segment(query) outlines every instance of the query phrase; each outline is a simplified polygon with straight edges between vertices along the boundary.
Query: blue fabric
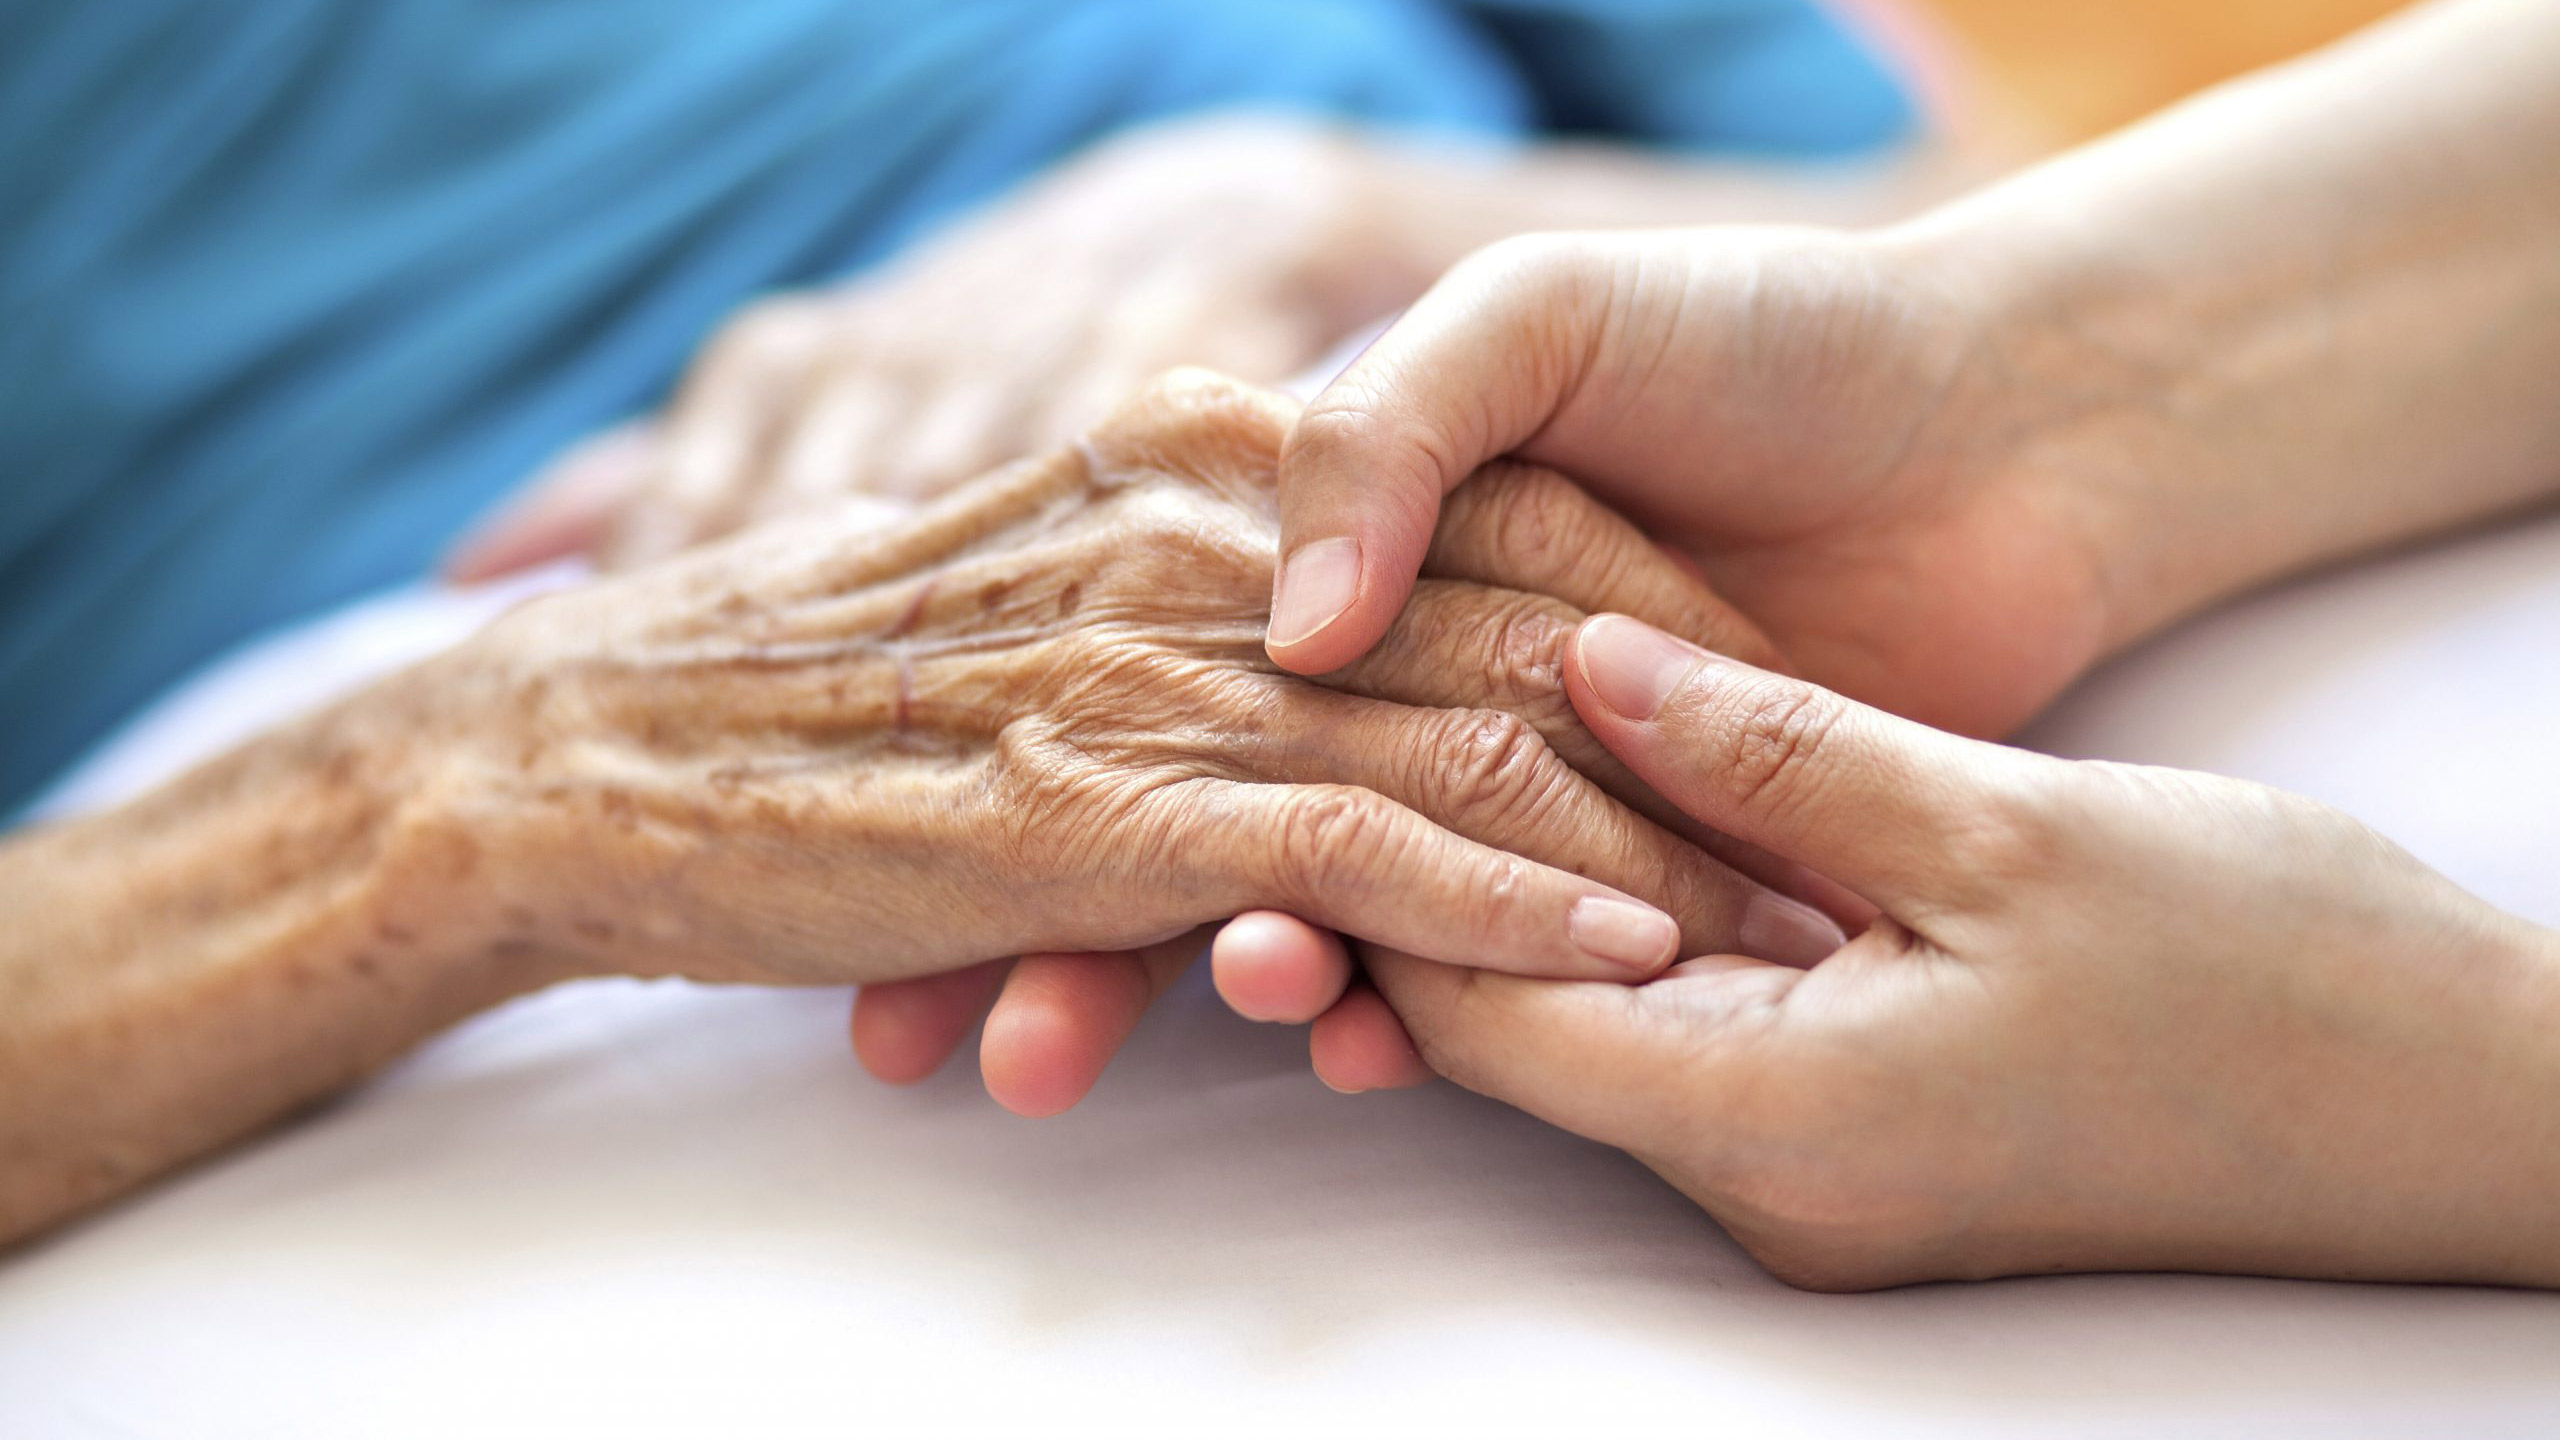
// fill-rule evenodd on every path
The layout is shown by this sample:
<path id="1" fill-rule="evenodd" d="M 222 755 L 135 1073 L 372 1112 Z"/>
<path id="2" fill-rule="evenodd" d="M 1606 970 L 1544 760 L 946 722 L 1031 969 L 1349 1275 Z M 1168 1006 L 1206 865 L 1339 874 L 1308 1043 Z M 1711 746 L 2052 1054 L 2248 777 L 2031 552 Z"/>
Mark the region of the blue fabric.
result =
<path id="1" fill-rule="evenodd" d="M 706 330 L 746 296 L 868 265 L 965 205 L 1115 128 L 1180 112 L 1249 105 L 1500 134 L 1569 127 L 1685 146 L 1804 153 L 1857 149 L 1894 139 L 1911 119 L 1893 80 L 1803 0 L 289 0 L 0 0 L 0 813 L 184 670 L 253 632 L 419 573 L 466 520 L 566 441 L 657 399 Z"/>

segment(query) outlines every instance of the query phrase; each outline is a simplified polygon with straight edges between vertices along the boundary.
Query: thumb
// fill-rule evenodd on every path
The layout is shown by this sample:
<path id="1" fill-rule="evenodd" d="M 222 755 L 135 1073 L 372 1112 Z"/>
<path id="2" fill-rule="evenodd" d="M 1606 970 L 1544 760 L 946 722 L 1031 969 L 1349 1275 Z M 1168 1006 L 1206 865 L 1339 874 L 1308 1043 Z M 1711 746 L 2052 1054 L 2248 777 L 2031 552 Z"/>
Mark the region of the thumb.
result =
<path id="1" fill-rule="evenodd" d="M 1540 237 L 1525 237 L 1483 249 L 1454 268 L 1308 405 L 1289 434 L 1277 472 L 1282 561 L 1275 582 L 1268 652 L 1283 667 L 1306 675 L 1330 672 L 1360 657 L 1385 634 L 1412 590 L 1434 530 L 1442 497 L 1481 466 L 1535 436 L 1570 393 L 1605 312 L 1606 271 L 1578 248 Z"/>
<path id="2" fill-rule="evenodd" d="M 2014 798 L 2043 757 L 1947 734 L 1857 703 L 1817 686 L 1729 660 L 1625 616 L 1605 615 L 1583 623 L 1564 668 L 1567 694 L 1593 735 L 1667 801 L 1707 825 L 1828 875 L 1891 912 L 1944 891 L 1953 844 Z"/>
<path id="3" fill-rule="evenodd" d="M 1694 1127 L 1728 1085 L 1747 1085 L 1776 1028 L 1784 1000 L 1807 972 L 1732 954 L 1687 960 L 1646 985 L 1545 980 L 1440 964 L 1377 946 L 1362 946 L 1363 965 L 1432 1070 L 1445 1078 L 1592 1139 L 1641 1151 L 1667 1134 Z"/>

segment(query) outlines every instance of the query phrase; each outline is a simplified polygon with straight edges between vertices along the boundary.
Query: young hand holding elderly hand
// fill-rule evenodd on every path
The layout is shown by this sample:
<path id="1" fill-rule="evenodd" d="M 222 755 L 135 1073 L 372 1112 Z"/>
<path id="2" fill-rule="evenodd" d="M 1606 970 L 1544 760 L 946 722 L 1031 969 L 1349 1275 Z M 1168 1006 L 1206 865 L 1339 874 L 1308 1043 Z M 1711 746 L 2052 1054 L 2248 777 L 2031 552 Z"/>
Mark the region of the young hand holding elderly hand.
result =
<path id="1" fill-rule="evenodd" d="M 1830 875 L 1879 905 L 1880 916 L 1837 953 L 1807 968 L 1710 953 L 1636 986 L 1521 979 L 1365 949 L 1369 972 L 1438 1073 L 1632 1153 L 1692 1197 L 1781 1277 L 1826 1289 L 2061 1270 L 2154 1269 L 2560 1285 L 2560 937 L 2491 908 L 2343 814 L 2261 786 L 2188 772 L 2054 759 L 1938 732 L 1611 616 L 1582 625 L 1564 679 L 1583 722 L 1655 790 L 1701 821 Z"/>
<path id="2" fill-rule="evenodd" d="M 2047 760 L 1921 728 L 1858 701 L 1961 732 L 2003 733 L 2104 654 L 2224 595 L 2288 571 L 2468 522 L 2560 493 L 2560 327 L 2559 16 L 2513 2 L 2433 8 L 1903 226 L 1870 235 L 1726 230 L 1515 240 L 1459 266 L 1300 418 L 1282 466 L 1283 559 L 1270 648 L 1291 669 L 1323 674 L 1367 654 L 1402 605 L 1437 511 L 1489 457 L 1510 454 L 1571 473 L 1689 560 L 1735 612 L 1688 631 L 1719 657 L 1619 617 L 1586 623 L 1560 673 L 1588 733 L 1702 833 L 1725 831 L 1860 933 L 1810 969 L 1711 954 L 1634 988 L 1487 976 L 1369 950 L 1377 993 L 1355 984 L 1344 946 L 1284 914 L 1250 915 L 1218 939 L 1220 986 L 1247 1014 L 1316 1020 L 1316 1066 L 1342 1089 L 1411 1083 L 1435 1070 L 1632 1151 L 1700 1201 L 1781 1274 L 1827 1287 L 2068 1268 L 2155 1267 L 2560 1284 L 2560 1235 L 2547 1200 L 2560 1168 L 2560 941 L 2467 895 L 2349 820 L 2305 801 L 2216 777 Z"/>

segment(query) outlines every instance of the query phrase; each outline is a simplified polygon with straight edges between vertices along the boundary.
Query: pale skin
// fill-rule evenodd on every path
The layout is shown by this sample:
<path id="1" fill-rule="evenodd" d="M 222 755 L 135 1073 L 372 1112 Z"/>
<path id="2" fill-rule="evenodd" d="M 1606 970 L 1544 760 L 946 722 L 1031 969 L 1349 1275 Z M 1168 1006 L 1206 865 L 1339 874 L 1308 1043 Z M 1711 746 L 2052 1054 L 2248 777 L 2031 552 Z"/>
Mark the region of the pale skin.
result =
<path id="1" fill-rule="evenodd" d="M 1657 791 L 1699 820 L 1822 870 L 1875 901 L 1883 914 L 1839 952 L 1806 969 L 1717 954 L 1686 961 L 1649 985 L 1604 987 L 1499 976 L 1365 949 L 1370 973 L 1439 1073 L 1633 1153 L 1700 1204 L 1781 1278 L 1824 1290 L 2067 1270 L 2196 1270 L 2350 1279 L 2560 1286 L 2560 938 L 2474 898 L 2346 815 L 2266 787 L 2188 772 L 2059 760 L 1952 736 L 1706 651 L 1622 616 L 1585 623 L 1564 672 L 1567 692 L 1592 733 Z"/>
<path id="2" fill-rule="evenodd" d="M 1554 477 L 1508 466 L 1453 516 L 1400 641 L 1322 686 L 1282 673 L 1261 651 L 1278 522 L 1271 487 L 1292 403 L 1196 373 L 1153 386 L 1072 448 L 996 472 L 892 530 L 813 518 L 523 607 L 459 648 L 249 745 L 120 810 L 14 836 L 0 852 L 0 1242 L 30 1235 L 359 1079 L 454 1021 L 537 987 L 586 974 L 637 974 L 765 984 L 842 984 L 985 972 L 989 956 L 1105 951 L 1080 974 L 1152 987 L 1198 951 L 1204 924 L 1270 905 L 1435 958 L 1631 981 L 1701 946 L 1806 958 L 1842 941 L 1820 913 L 1741 873 L 1792 884 L 1790 869 L 1735 846 L 1726 865 L 1585 779 L 1547 737 L 1599 754 L 1548 683 L 1518 712 L 1497 707 L 1519 689 L 1480 650 L 1559 657 L 1587 610 L 1630 608 L 1694 634 L 1712 601 L 1622 524 Z M 1520 527 L 1593 524 L 1640 560 L 1582 604 L 1532 590 L 1542 562 L 1515 550 Z"/>
<path id="3" fill-rule="evenodd" d="M 1600 627 L 1583 630 L 1562 685 L 1591 731 L 1662 800 L 1858 892 L 1825 901 L 1860 937 L 1808 971 L 1708 957 L 1631 991 L 1515 983 L 1370 951 L 1371 990 L 1334 939 L 1281 913 L 1244 916 L 1217 940 L 1220 988 L 1250 1015 L 1307 1019 L 1318 1073 L 1348 1091 L 1417 1083 L 1437 1070 L 1636 1153 L 1701 1202 L 1785 1278 L 1830 1289 L 2058 1269 L 2176 1268 L 2359 1278 L 2559 1285 L 2560 942 L 2488 907 L 2346 818 L 2305 801 L 2214 777 L 2045 760 L 1915 727 L 1883 709 L 1980 736 L 2009 731 L 2100 658 L 2228 595 L 2285 574 L 2551 501 L 2560 475 L 2560 11 L 2511 0 L 2433 6 L 1885 231 L 1732 229 L 1538 237 L 1494 247 L 1458 267 L 1306 411 L 1282 461 L 1283 569 L 1270 648 L 1292 670 L 1324 674 L 1366 652 L 1399 609 L 1434 516 L 1487 457 L 1509 453 L 1569 471 L 1686 556 L 1742 618 L 1709 655 L 1683 650 L 1659 711 L 1602 701 Z"/>

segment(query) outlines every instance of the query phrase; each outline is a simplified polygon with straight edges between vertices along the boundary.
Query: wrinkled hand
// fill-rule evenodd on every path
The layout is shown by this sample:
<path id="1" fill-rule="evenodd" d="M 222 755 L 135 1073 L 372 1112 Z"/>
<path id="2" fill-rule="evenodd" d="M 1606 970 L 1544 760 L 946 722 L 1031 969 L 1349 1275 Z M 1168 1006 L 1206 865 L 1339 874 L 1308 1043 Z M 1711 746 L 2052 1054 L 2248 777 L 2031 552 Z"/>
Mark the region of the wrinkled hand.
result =
<path id="1" fill-rule="evenodd" d="M 1487 248 L 1459 265 L 1308 408 L 1290 437 L 1281 477 L 1285 567 L 1274 609 L 1272 654 L 1291 670 L 1322 674 L 1368 650 L 1400 609 L 1442 499 L 1488 459 L 1507 454 L 1560 470 L 1698 564 L 1707 582 L 1757 628 L 1717 642 L 1736 657 L 1782 666 L 1873 704 L 1969 733 L 2000 734 L 2030 715 L 2117 638 L 2102 561 L 2113 518 L 2090 456 L 2105 455 L 2090 389 L 2049 364 L 2057 353 L 1993 324 L 1980 280 L 1926 245 L 1821 230 L 1732 228 L 1526 237 Z"/>
<path id="2" fill-rule="evenodd" d="M 1349 136 L 1304 124 L 1226 119 L 1141 131 L 1108 143 L 894 264 L 840 288 L 784 295 L 742 310 L 703 350 L 668 413 L 572 449 L 458 552 L 450 569 L 468 581 L 599 546 L 609 566 L 631 566 L 761 521 L 808 512 L 848 492 L 926 498 L 1011 459 L 1064 443 L 1153 376 L 1176 365 L 1202 365 L 1257 382 L 1276 382 L 1320 358 L 1341 336 L 1414 297 L 1431 278 L 1374 202 L 1377 163 Z"/>
<path id="3" fill-rule="evenodd" d="M 1818 909 L 1787 896 L 1836 905 L 1836 887 L 1693 823 L 1650 793 L 1592 740 L 1572 713 L 1557 682 L 1565 644 L 1583 614 L 1609 608 L 1644 614 L 1684 634 L 1714 634 L 1726 619 L 1710 595 L 1631 526 L 1552 474 L 1520 466 L 1494 466 L 1445 510 L 1412 607 L 1377 652 L 1325 682 L 1394 701 L 1464 711 L 1463 734 L 1421 762 L 1449 773 L 1451 789 L 1485 812 L 1518 815 L 1517 827 L 1468 831 L 1497 844 L 1557 845 L 1576 825 L 1551 812 L 1558 785 L 1578 796 L 1592 782 L 1651 821 L 1759 881 L 1720 913 L 1744 950 L 1804 962 L 1840 944 L 1840 929 Z M 909 981 L 865 986 L 852 1023 L 857 1053 L 876 1076 L 899 1083 L 923 1078 L 950 1057 L 1000 986 L 980 1051 L 981 1066 L 995 1098 L 1024 1114 L 1054 1114 L 1082 1098 L 1153 1000 L 1202 948 L 1195 936 L 1138 954 L 1042 953 Z M 1250 911 L 1217 934 L 1219 988 L 1251 1016 L 1302 1023 L 1323 1009 L 1385 1016 L 1365 989 L 1337 1005 L 1351 968 L 1338 940 L 1281 914 Z M 1268 411 L 1259 419 L 1260 473 L 1269 475 L 1281 434 Z M 1405 1044 L 1389 1019 L 1374 1038 L 1392 1065 Z M 1290 946 L 1310 946 L 1314 964 Z"/>
<path id="4" fill-rule="evenodd" d="M 1581 613 L 1554 599 L 1496 588 L 1503 511 L 1452 520 L 1444 579 L 1425 585 L 1394 645 L 1325 686 L 1280 673 L 1260 651 L 1275 528 L 1270 485 L 1290 402 L 1196 375 L 1155 386 L 1073 449 L 1006 469 L 885 534 L 816 523 L 768 530 L 669 564 L 525 606 L 454 655 L 443 681 L 471 722 L 409 843 L 422 859 L 508 876 L 508 940 L 602 969 L 772 983 L 835 983 L 939 975 L 1024 951 L 1120 952 L 1121 974 L 1155 976 L 1197 950 L 1196 926 L 1266 905 L 1441 960 L 1622 980 L 1652 973 L 1682 944 L 1728 946 L 1818 920 L 1634 812 L 1576 770 L 1487 682 L 1478 647 L 1552 655 Z M 1534 714 L 1560 736 L 1571 723 L 1547 684 Z M 1552 477 L 1523 476 L 1518 494 L 1569 495 Z"/>
<path id="5" fill-rule="evenodd" d="M 1881 905 L 1884 918 L 1809 970 L 1709 954 L 1637 988 L 1523 981 L 1372 952 L 1369 968 L 1436 1068 L 1464 1084 L 1631 1152 L 1693 1197 L 1782 1278 L 1827 1289 L 2070 1269 L 2182 1269 L 2350 1278 L 2560 1284 L 2560 1029 L 2560 938 L 2492 909 L 2342 814 L 2253 784 L 2176 771 L 2052 759 L 1950 736 L 1682 644 L 1615 616 L 1583 626 L 1564 683 L 1593 733 L 1652 786 L 1699 819 L 1838 877 Z"/>

